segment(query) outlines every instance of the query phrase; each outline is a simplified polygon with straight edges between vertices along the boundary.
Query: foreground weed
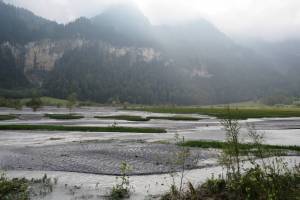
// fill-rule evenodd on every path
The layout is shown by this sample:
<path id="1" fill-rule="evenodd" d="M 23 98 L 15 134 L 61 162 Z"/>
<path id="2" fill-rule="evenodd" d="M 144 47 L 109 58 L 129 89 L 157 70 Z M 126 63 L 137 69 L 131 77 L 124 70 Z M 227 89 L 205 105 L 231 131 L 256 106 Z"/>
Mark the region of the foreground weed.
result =
<path id="1" fill-rule="evenodd" d="M 128 198 L 130 197 L 130 182 L 128 174 L 129 173 L 131 169 L 130 165 L 127 164 L 129 163 L 123 162 L 122 161 L 120 168 L 121 173 L 121 177 L 118 177 L 117 176 L 117 181 L 119 181 L 119 183 L 118 183 L 114 186 L 113 187 L 110 193 L 109 198 L 111 200 L 116 200 Z M 120 178 L 120 181 L 118 179 Z"/>

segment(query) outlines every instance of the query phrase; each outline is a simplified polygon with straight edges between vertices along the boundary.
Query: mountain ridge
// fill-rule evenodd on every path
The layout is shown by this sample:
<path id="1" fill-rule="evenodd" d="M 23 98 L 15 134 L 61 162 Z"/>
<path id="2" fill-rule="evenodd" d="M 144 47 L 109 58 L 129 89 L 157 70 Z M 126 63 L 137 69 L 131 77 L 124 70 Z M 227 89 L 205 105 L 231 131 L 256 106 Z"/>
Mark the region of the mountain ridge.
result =
<path id="1" fill-rule="evenodd" d="M 277 81 L 286 78 L 273 68 L 270 61 L 252 49 L 241 46 L 204 19 L 175 26 L 153 26 L 149 21 L 140 11 L 133 7 L 113 7 L 94 17 L 90 18 L 81 17 L 68 24 L 64 25 L 38 17 L 31 12 L 0 2 L 0 10 L 6 10 L 2 15 L 0 35 L 0 47 L 2 51 L 0 69 L 0 77 L 5 73 L 8 78 L 17 73 L 20 80 L 29 82 L 25 84 L 15 84 L 30 87 L 36 87 L 44 91 L 50 96 L 64 98 L 75 91 L 80 99 L 85 99 L 104 103 L 116 99 L 125 102 L 153 104 L 167 103 L 176 104 L 201 104 L 224 103 L 255 99 L 285 90 L 290 87 L 288 81 Z M 3 85 L 15 87 L 13 82 L 17 83 L 19 79 L 12 80 L 7 79 L 1 82 L 0 89 Z M 20 26 L 24 28 L 22 33 L 9 34 L 11 29 L 15 29 Z M 292 90 L 293 95 L 298 95 L 300 92 Z M 7 65 L 12 69 L 9 76 Z M 9 50 L 12 55 L 2 53 Z M 21 15 L 15 13 L 27 13 Z M 7 21 L 13 22 L 8 25 Z M 58 82 L 56 77 L 60 77 Z"/>

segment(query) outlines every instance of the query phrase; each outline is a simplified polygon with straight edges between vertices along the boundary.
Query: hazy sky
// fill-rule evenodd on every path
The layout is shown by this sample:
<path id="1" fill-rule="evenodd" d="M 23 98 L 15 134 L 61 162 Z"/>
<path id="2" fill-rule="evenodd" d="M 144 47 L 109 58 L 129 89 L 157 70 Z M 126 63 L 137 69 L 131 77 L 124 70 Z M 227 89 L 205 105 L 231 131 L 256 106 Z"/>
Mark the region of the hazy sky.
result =
<path id="1" fill-rule="evenodd" d="M 207 19 L 214 24 L 221 30 L 231 36 L 248 37 L 253 37 L 263 39 L 273 40 L 284 39 L 290 37 L 296 37 L 300 38 L 300 0 L 132 0 L 143 12 L 150 20 L 154 24 L 164 24 L 177 23 L 183 21 L 202 17 Z M 89 17 L 98 14 L 110 5 L 119 3 L 123 3 L 128 0 L 3 0 L 5 1 L 29 9 L 38 15 L 63 23 L 73 20 L 81 16 L 85 16 Z"/>

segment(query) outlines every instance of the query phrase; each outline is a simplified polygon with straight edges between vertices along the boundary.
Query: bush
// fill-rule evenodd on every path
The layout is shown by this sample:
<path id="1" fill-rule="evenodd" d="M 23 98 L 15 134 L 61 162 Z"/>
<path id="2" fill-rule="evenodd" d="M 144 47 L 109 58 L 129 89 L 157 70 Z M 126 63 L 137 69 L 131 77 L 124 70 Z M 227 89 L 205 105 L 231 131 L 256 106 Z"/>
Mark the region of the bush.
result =
<path id="1" fill-rule="evenodd" d="M 212 178 L 207 180 L 207 181 L 202 185 L 208 189 L 208 191 L 215 194 L 216 193 L 220 193 L 224 191 L 225 191 L 226 187 L 226 181 L 224 179 L 218 178 L 220 179 L 215 179 L 213 176 Z"/>
<path id="2" fill-rule="evenodd" d="M 0 96 L 0 107 L 5 107 L 9 108 L 22 109 L 22 105 L 23 106 L 20 100 L 15 99 L 11 99 L 1 98 Z"/>
<path id="3" fill-rule="evenodd" d="M 3 200 L 29 200 L 28 183 L 26 179 L 14 179 L 10 180 L 3 175 L 1 175 L 0 180 L 0 199 Z"/>
<path id="4" fill-rule="evenodd" d="M 18 179 L 20 178 L 8 179 L 3 173 L 0 178 L 0 199 L 3 200 L 27 200 L 31 199 L 32 196 L 37 197 L 44 197 L 53 191 L 53 185 L 57 184 L 57 179 L 51 180 L 53 179 L 48 178 L 46 174 L 40 179 L 33 179 L 29 180 L 24 178 Z"/>
<path id="5" fill-rule="evenodd" d="M 43 104 L 41 99 L 38 97 L 32 97 L 30 101 L 26 103 L 26 106 L 32 108 L 32 110 L 35 112 L 36 111 L 41 107 L 42 107 Z"/>
<path id="6" fill-rule="evenodd" d="M 276 157 L 269 162 L 266 162 L 265 157 L 268 153 L 262 144 L 263 137 L 255 131 L 254 127 L 249 127 L 249 135 L 252 140 L 252 145 L 256 147 L 255 157 L 252 151 L 248 149 L 248 155 L 244 152 L 243 152 L 240 143 L 240 126 L 237 120 L 235 120 L 228 118 L 230 119 L 223 119 L 221 122 L 225 129 L 226 133 L 226 144 L 223 145 L 223 153 L 219 163 L 223 165 L 226 172 L 225 177 L 216 179 L 213 177 L 209 179 L 202 185 L 195 190 L 190 189 L 194 187 L 190 185 L 188 189 L 182 190 L 177 190 L 176 187 L 171 187 L 171 191 L 163 196 L 161 200 L 186 200 L 190 199 L 195 200 L 204 200 L 208 199 L 221 200 L 225 199 L 228 200 L 295 200 L 299 199 L 300 191 L 300 165 L 296 166 L 292 169 L 287 168 L 288 164 L 283 162 L 280 158 Z M 243 162 L 245 161 L 249 162 L 250 166 L 249 168 L 243 168 Z M 241 155 L 247 155 L 247 156 L 242 159 Z"/>
<path id="7" fill-rule="evenodd" d="M 131 197 L 130 196 L 130 185 L 129 176 L 126 174 L 130 171 L 130 167 L 126 162 L 122 162 L 120 167 L 121 175 L 121 182 L 116 184 L 112 189 L 109 196 L 109 199 L 114 200 L 118 200 Z"/>

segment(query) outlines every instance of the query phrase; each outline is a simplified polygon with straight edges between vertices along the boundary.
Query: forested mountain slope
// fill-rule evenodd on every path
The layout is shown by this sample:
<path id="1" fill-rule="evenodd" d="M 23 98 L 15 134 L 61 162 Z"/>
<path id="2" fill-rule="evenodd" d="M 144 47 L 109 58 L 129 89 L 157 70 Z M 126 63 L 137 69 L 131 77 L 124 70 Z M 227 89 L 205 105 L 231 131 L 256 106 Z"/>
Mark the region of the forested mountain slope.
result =
<path id="1" fill-rule="evenodd" d="M 281 73 L 274 65 L 279 63 L 255 49 L 246 48 L 237 44 L 207 21 L 202 20 L 171 26 L 153 26 L 145 16 L 134 6 L 119 6 L 113 7 L 90 19 L 82 17 L 68 24 L 64 25 L 38 17 L 29 11 L 6 4 L 0 1 L 0 89 L 38 88 L 49 96 L 65 98 L 74 91 L 81 100 L 90 100 L 104 103 L 117 99 L 123 102 L 154 104 L 168 103 L 175 104 L 203 104 L 224 103 L 256 99 L 283 91 L 295 96 L 300 95 L 299 91 L 294 89 L 297 78 L 290 80 L 288 76 L 295 77 L 295 73 Z M 292 57 L 293 61 L 289 60 L 295 68 L 300 62 L 297 56 Z M 269 52 L 276 57 L 280 57 L 281 52 Z"/>

